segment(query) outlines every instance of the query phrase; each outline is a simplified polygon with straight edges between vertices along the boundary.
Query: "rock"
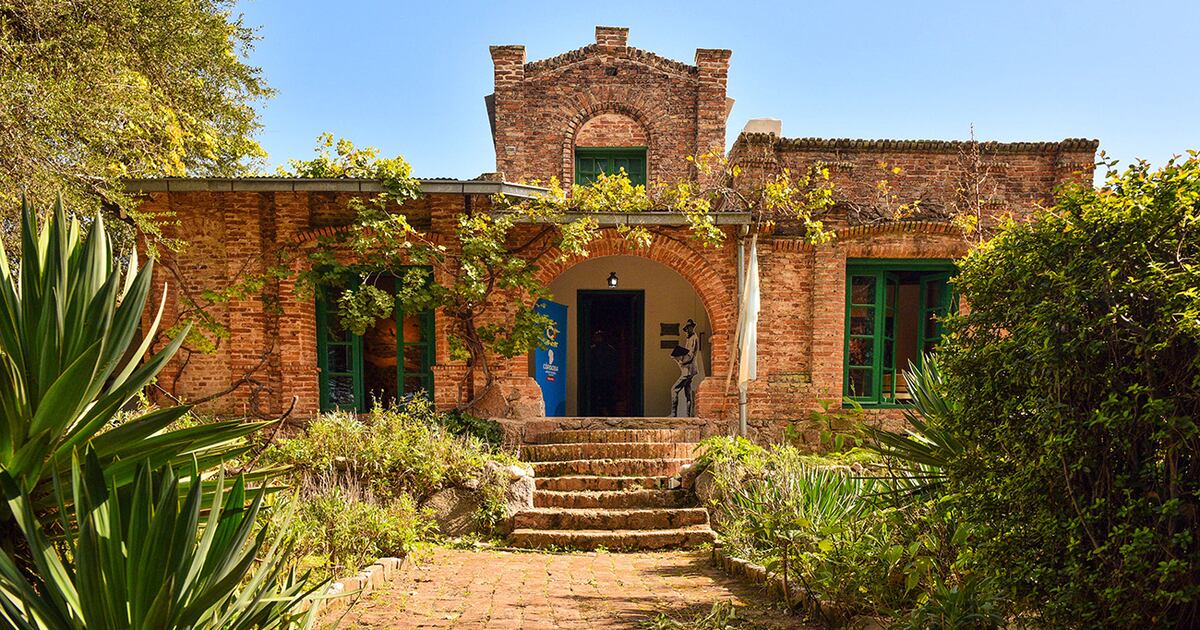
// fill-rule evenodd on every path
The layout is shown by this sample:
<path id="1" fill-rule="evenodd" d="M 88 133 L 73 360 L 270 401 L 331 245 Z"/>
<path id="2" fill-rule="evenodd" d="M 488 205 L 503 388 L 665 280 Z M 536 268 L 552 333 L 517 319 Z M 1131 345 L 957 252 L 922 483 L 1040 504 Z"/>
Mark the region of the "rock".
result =
<path id="1" fill-rule="evenodd" d="M 693 484 L 693 490 L 703 505 L 707 507 L 711 502 L 717 498 L 717 490 L 715 476 L 710 469 L 706 469 L 698 475 L 696 475 Z"/>
<path id="2" fill-rule="evenodd" d="M 680 469 L 679 475 L 681 487 L 688 490 L 693 489 L 698 472 L 695 463 L 690 463 L 688 464 L 684 464 Z"/>
<path id="3" fill-rule="evenodd" d="M 482 504 L 482 497 L 479 492 L 464 488 L 446 488 L 435 493 L 422 505 L 431 511 L 439 532 L 448 536 L 461 536 L 478 530 L 477 514 Z"/>

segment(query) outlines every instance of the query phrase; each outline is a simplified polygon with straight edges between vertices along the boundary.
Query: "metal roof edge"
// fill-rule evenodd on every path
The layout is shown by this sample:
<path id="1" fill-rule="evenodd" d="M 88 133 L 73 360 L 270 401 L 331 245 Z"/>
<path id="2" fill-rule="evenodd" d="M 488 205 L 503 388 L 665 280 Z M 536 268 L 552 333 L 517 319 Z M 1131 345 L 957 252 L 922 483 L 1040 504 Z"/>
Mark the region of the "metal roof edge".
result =
<path id="1" fill-rule="evenodd" d="M 258 177 L 236 178 L 168 178 L 129 179 L 125 181 L 126 191 L 132 193 L 177 192 L 338 192 L 377 193 L 383 191 L 381 180 L 368 179 L 327 178 Z M 494 194 L 501 193 L 511 197 L 532 198 L 546 192 L 545 188 L 518 183 L 471 180 L 436 179 L 419 179 L 422 192 L 428 194 Z"/>

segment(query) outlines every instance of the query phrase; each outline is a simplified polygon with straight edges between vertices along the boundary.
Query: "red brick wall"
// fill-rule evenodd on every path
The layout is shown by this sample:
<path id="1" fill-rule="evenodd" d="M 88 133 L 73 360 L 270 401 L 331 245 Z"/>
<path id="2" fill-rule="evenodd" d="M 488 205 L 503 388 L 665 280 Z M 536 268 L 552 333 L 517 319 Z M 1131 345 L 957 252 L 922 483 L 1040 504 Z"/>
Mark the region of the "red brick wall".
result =
<path id="1" fill-rule="evenodd" d="M 585 122 L 579 130 L 575 139 L 575 146 L 590 147 L 632 147 L 647 146 L 648 138 L 645 130 L 640 123 L 630 117 L 617 113 L 605 113 L 594 117 Z"/>
<path id="2" fill-rule="evenodd" d="M 596 27 L 596 43 L 549 59 L 527 63 L 523 46 L 496 46 L 491 49 L 494 66 L 494 91 L 491 109 L 497 169 L 510 181 L 547 181 L 554 176 L 565 182 L 573 182 L 575 140 L 582 133 L 591 146 L 617 146 L 628 139 L 631 125 L 642 128 L 648 152 L 648 180 L 678 181 L 693 176 L 686 156 L 725 146 L 725 125 L 729 107 L 725 94 L 730 51 L 697 49 L 695 65 L 682 64 L 627 45 L 627 28 Z M 633 122 L 614 130 L 619 136 L 604 138 L 604 124 L 585 131 L 585 125 L 594 118 L 615 114 Z"/>
<path id="3" fill-rule="evenodd" d="M 1035 206 L 1052 203 L 1055 188 L 1068 182 L 1091 182 L 1097 141 L 1073 139 L 1058 142 L 978 143 L 978 166 L 971 153 L 971 143 L 950 141 L 803 139 L 780 138 L 769 134 L 741 134 L 730 151 L 730 161 L 742 167 L 743 173 L 736 185 L 750 191 L 767 179 L 787 169 L 798 175 L 806 172 L 810 166 L 820 163 L 828 167 L 835 194 L 840 201 L 864 206 L 880 205 L 879 183 L 885 180 L 890 188 L 893 205 L 917 202 L 929 212 L 945 212 L 965 203 L 960 194 L 967 184 L 976 183 L 985 216 L 1027 217 Z M 836 215 L 830 223 L 837 228 L 849 223 L 844 215 Z"/>

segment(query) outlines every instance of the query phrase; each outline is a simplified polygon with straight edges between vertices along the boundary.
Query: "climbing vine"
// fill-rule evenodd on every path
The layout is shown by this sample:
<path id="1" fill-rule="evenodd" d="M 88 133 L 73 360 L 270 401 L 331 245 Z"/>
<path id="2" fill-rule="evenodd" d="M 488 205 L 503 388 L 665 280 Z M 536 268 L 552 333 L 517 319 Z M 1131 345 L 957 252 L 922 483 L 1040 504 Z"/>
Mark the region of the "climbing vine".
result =
<path id="1" fill-rule="evenodd" d="M 443 239 L 413 226 L 403 206 L 420 197 L 420 183 L 403 157 L 381 158 L 378 150 L 322 134 L 312 159 L 291 161 L 277 173 L 285 177 L 370 179 L 380 182 L 382 191 L 370 197 L 351 197 L 347 204 L 354 218 L 340 228 L 317 238 L 315 247 L 290 246 L 270 254 L 258 273 L 245 273 L 227 287 L 187 297 L 189 319 L 203 322 L 195 348 L 214 347 L 227 334 L 209 311 L 215 305 L 261 293 L 267 284 L 294 276 L 298 291 L 331 295 L 340 321 L 350 332 L 361 335 L 399 308 L 407 312 L 438 310 L 443 316 L 452 360 L 463 361 L 467 368 L 458 388 L 458 406 L 468 408 L 484 403 L 493 391 L 492 357 L 512 358 L 553 343 L 553 321 L 534 310 L 537 299 L 552 297 L 536 276 L 538 262 L 553 251 L 562 259 L 588 255 L 588 247 L 601 235 L 597 213 L 673 212 L 684 216 L 690 237 L 703 247 L 718 246 L 726 237 L 715 219 L 723 211 L 751 211 L 759 226 L 783 219 L 800 222 L 810 243 L 825 242 L 834 236 L 819 219 L 834 204 L 828 170 L 818 166 L 796 177 L 789 170 L 773 177 L 756 191 L 741 191 L 733 185 L 741 170 L 718 151 L 691 158 L 697 177 L 693 180 L 635 185 L 624 172 L 601 176 L 591 185 L 565 187 L 557 180 L 533 183 L 545 191 L 529 199 L 496 195 L 486 203 L 466 206 L 454 220 L 453 237 Z M 648 247 L 661 227 L 620 225 L 616 231 L 633 246 Z M 374 282 L 385 275 L 395 279 L 394 293 L 379 288 Z"/>

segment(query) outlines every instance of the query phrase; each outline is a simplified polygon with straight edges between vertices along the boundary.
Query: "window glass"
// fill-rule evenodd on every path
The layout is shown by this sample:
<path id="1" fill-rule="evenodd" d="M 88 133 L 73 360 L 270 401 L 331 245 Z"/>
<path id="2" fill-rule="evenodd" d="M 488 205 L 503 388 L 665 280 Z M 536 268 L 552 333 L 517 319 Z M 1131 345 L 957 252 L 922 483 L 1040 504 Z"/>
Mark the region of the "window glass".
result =
<path id="1" fill-rule="evenodd" d="M 575 152 L 575 184 L 587 185 L 595 181 L 601 173 L 614 176 L 623 169 L 633 185 L 646 185 L 646 149 L 642 147 L 619 148 L 605 147 L 576 147 Z"/>
<path id="2" fill-rule="evenodd" d="M 953 268 L 949 261 L 894 261 L 849 261 L 847 267 L 844 374 L 844 395 L 864 405 L 906 403 L 910 398 L 902 373 L 912 365 L 920 365 L 923 356 L 935 350 L 941 339 L 941 321 L 952 308 L 953 299 L 947 283 Z"/>

